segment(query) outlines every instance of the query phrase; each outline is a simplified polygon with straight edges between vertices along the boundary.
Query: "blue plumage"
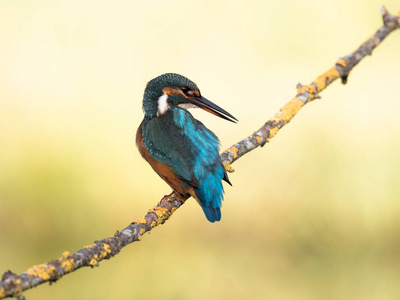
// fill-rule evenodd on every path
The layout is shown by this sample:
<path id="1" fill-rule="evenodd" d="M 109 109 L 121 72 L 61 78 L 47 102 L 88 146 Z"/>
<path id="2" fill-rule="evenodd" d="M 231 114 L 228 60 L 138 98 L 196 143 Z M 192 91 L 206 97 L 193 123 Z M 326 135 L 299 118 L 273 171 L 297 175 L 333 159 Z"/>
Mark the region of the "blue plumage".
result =
<path id="1" fill-rule="evenodd" d="M 209 221 L 213 222 L 221 220 L 221 207 L 223 199 L 224 189 L 222 185 L 222 179 L 230 183 L 226 171 L 220 159 L 219 152 L 220 144 L 217 136 L 191 115 L 184 107 L 195 105 L 227 120 L 236 119 L 221 108 L 212 103 L 200 95 L 200 91 L 195 84 L 181 75 L 169 73 L 158 77 L 147 84 L 143 102 L 145 117 L 137 133 L 137 143 L 140 153 L 152 166 L 155 171 L 180 195 L 191 195 L 197 199 Z"/>
<path id="2" fill-rule="evenodd" d="M 222 205 L 224 191 L 221 180 L 226 176 L 226 172 L 220 160 L 219 151 L 220 145 L 217 136 L 209 130 L 200 122 L 194 118 L 188 111 L 178 108 L 173 110 L 175 124 L 182 129 L 183 134 L 187 136 L 193 144 L 187 146 L 193 153 L 194 158 L 193 169 L 194 175 L 199 182 L 199 186 L 194 188 L 199 199 L 199 201 L 207 218 L 210 222 L 219 221 L 221 217 L 220 209 Z"/>

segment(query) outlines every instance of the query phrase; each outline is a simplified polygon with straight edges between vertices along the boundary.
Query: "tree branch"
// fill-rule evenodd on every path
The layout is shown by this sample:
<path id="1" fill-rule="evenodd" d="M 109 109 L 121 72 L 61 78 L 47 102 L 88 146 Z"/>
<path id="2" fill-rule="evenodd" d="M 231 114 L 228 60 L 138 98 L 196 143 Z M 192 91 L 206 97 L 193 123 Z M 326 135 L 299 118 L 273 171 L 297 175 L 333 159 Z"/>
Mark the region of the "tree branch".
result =
<path id="1" fill-rule="evenodd" d="M 11 297 L 16 297 L 23 299 L 22 292 L 45 282 L 54 282 L 65 275 L 85 266 L 93 267 L 98 265 L 100 261 L 111 258 L 120 252 L 122 248 L 135 241 L 140 241 L 141 237 L 155 227 L 165 222 L 186 200 L 180 200 L 174 192 L 169 195 L 163 197 L 159 203 L 148 211 L 145 217 L 132 223 L 120 232 L 118 231 L 112 236 L 85 247 L 72 255 L 68 252 L 64 252 L 60 258 L 44 264 L 36 265 L 19 275 L 9 271 L 5 272 L 0 283 L 0 298 Z M 370 55 L 375 48 L 386 38 L 389 33 L 400 27 L 400 13 L 396 16 L 390 15 L 383 6 L 381 10 L 384 25 L 354 52 L 338 60 L 333 67 L 315 79 L 311 84 L 305 86 L 297 84 L 297 95 L 280 109 L 278 113 L 258 130 L 252 134 L 223 152 L 221 158 L 227 170 L 233 172 L 231 164 L 244 155 L 259 146 L 263 146 L 273 138 L 282 127 L 291 121 L 294 117 L 305 104 L 319 98 L 319 93 L 337 79 L 341 78 L 342 84 L 346 83 L 350 72 L 365 56 Z"/>

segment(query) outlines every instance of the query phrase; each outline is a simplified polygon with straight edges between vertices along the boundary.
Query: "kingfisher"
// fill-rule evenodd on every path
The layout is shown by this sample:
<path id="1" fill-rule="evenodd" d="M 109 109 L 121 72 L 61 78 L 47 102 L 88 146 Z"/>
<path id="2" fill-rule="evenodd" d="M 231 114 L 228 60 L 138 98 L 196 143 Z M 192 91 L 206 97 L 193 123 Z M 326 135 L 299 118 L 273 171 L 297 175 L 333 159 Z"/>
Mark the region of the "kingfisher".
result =
<path id="1" fill-rule="evenodd" d="M 185 199 L 189 196 L 195 198 L 202 208 L 207 219 L 211 222 L 220 221 L 221 217 L 221 204 L 224 192 L 222 179 L 231 185 L 219 155 L 220 143 L 218 137 L 193 116 L 187 109 L 198 107 L 223 119 L 233 122 L 239 121 L 226 111 L 202 96 L 196 84 L 184 76 L 174 73 L 168 73 L 157 77 L 149 82 L 145 89 L 143 100 L 144 118 L 137 131 L 136 138 L 136 143 L 140 153 L 153 169 L 177 194 L 179 198 Z"/>

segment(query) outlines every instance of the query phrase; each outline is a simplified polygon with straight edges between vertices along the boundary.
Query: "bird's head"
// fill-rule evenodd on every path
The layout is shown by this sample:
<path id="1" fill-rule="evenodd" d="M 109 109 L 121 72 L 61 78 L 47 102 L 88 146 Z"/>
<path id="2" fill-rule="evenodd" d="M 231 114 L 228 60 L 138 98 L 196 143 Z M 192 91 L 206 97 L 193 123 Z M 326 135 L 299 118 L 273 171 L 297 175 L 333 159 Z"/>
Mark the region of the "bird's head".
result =
<path id="1" fill-rule="evenodd" d="M 192 107 L 198 107 L 213 114 L 222 118 L 234 122 L 238 120 L 227 112 L 202 96 L 199 89 L 196 84 L 187 78 L 181 75 L 173 73 L 168 73 L 157 77 L 148 83 L 145 90 L 143 102 L 143 109 L 147 117 L 151 118 L 158 117 L 166 113 L 170 109 L 178 107 L 186 109 Z"/>

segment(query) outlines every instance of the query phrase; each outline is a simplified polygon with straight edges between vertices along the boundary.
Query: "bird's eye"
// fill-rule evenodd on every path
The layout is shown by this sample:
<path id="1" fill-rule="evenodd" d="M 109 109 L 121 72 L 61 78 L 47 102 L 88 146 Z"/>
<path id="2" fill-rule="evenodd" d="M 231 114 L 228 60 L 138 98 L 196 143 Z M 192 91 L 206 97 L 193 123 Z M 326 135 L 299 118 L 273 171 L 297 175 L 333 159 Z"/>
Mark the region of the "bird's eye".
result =
<path id="1" fill-rule="evenodd" d="M 188 93 L 190 89 L 188 87 L 184 86 L 182 87 L 181 88 L 182 92 L 185 94 L 187 94 Z"/>

